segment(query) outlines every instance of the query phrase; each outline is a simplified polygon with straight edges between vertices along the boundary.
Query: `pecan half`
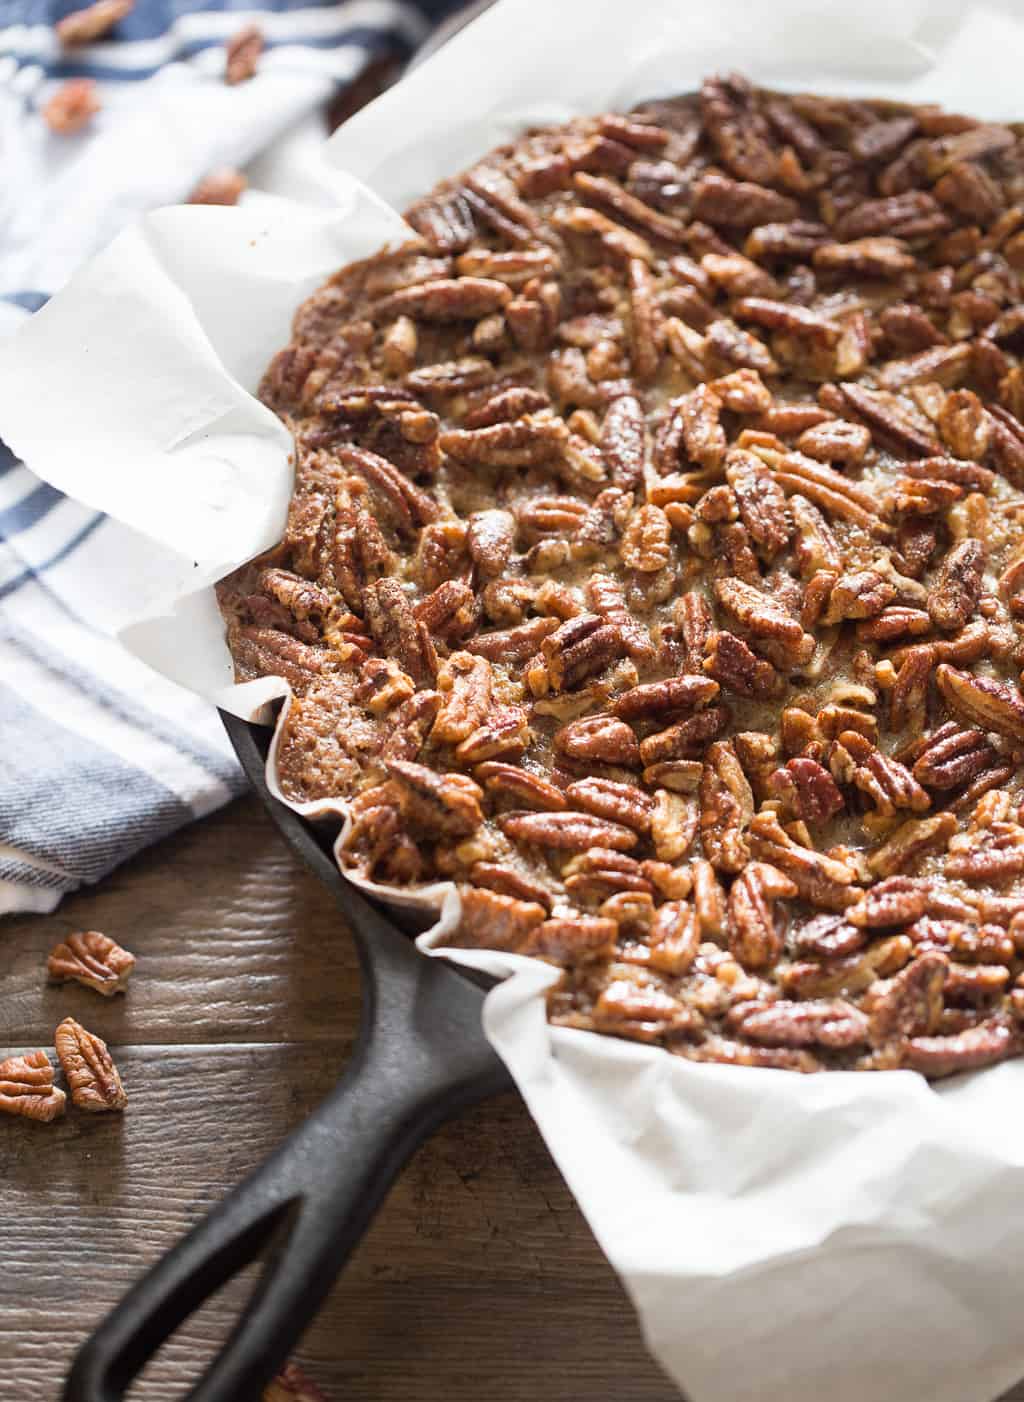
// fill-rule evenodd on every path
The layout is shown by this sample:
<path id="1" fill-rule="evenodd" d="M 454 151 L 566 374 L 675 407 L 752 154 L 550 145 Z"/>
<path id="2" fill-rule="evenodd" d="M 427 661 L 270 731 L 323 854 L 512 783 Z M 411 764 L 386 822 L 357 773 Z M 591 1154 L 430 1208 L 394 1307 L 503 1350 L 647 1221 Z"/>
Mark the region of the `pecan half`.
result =
<path id="1" fill-rule="evenodd" d="M 874 1046 L 882 1046 L 893 1040 L 930 1034 L 938 1030 L 943 1008 L 944 987 L 949 966 L 949 960 L 939 952 L 922 953 L 891 980 L 875 984 L 869 992 L 866 1004 L 869 1014 L 870 1040 Z"/>
<path id="2" fill-rule="evenodd" d="M 919 1037 L 910 1040 L 904 1054 L 904 1064 L 934 1079 L 993 1064 L 1017 1053 L 1019 1046 L 1018 1034 L 1012 1026 L 1003 1019 L 996 1017 L 951 1036 Z"/>
<path id="3" fill-rule="evenodd" d="M 791 1047 L 819 1046 L 826 1048 L 850 1048 L 864 1045 L 868 1040 L 868 1020 L 858 1008 L 848 1001 L 837 999 L 794 1002 L 782 1000 L 771 1003 L 739 1004 L 728 1019 L 744 1036 L 755 1042 L 770 1046 Z"/>
<path id="4" fill-rule="evenodd" d="M 767 699 L 777 696 L 782 688 L 782 679 L 770 663 L 759 657 L 740 639 L 731 633 L 722 631 L 712 634 L 707 646 L 703 669 L 723 687 L 741 697 Z"/>
<path id="5" fill-rule="evenodd" d="M 440 774 L 424 765 L 411 761 L 387 760 L 386 765 L 387 772 L 399 785 L 401 810 L 408 821 L 428 835 L 467 836 L 481 826 L 483 817 L 479 804 L 483 792 L 467 776 L 455 773 Z"/>
<path id="6" fill-rule="evenodd" d="M 661 862 L 673 863 L 681 860 L 689 851 L 697 831 L 699 814 L 697 806 L 690 797 L 664 789 L 659 789 L 655 795 L 654 807 L 650 819 L 650 834 L 656 857 Z"/>
<path id="7" fill-rule="evenodd" d="M 938 575 L 928 594 L 928 611 L 935 626 L 948 631 L 955 631 L 965 626 L 974 615 L 981 592 L 986 558 L 985 548 L 979 540 L 966 539 L 953 547 L 942 562 Z"/>
<path id="8" fill-rule="evenodd" d="M 872 800 L 879 815 L 890 817 L 903 808 L 917 813 L 927 811 L 932 800 L 904 764 L 882 752 L 864 736 L 854 731 L 842 731 L 829 750 L 829 765 L 832 773 L 840 782 L 851 783 Z"/>
<path id="9" fill-rule="evenodd" d="M 395 578 L 385 578 L 366 585 L 363 597 L 366 621 L 371 633 L 383 650 L 396 656 L 405 671 L 420 685 L 432 681 L 437 671 L 437 657 L 427 626 L 416 619 L 407 595 Z"/>
<path id="10" fill-rule="evenodd" d="M 1024 741 L 1024 699 L 1017 688 L 1007 683 L 965 672 L 943 663 L 936 670 L 936 680 L 939 688 L 949 705 L 962 719 L 987 731 L 994 731 L 1018 742 Z"/>
<path id="11" fill-rule="evenodd" d="M 582 614 L 565 621 L 541 641 L 541 651 L 546 663 L 545 690 L 548 685 L 556 691 L 568 689 L 604 667 L 625 650 L 621 632 L 614 624 L 605 623 L 598 614 Z"/>
<path id="12" fill-rule="evenodd" d="M 687 758 L 698 752 L 711 740 L 721 733 L 726 723 L 727 717 L 725 711 L 718 707 L 710 707 L 664 730 L 646 737 L 640 744 L 640 755 L 643 765 L 648 767 L 664 762 Z"/>
<path id="13" fill-rule="evenodd" d="M 812 823 L 825 822 L 843 809 L 844 799 L 828 770 L 811 758 L 796 757 L 770 775 L 768 782 L 769 791 L 778 798 L 785 800 L 799 818 Z"/>
<path id="14" fill-rule="evenodd" d="M 461 912 L 460 924 L 452 942 L 464 947 L 482 947 L 516 951 L 524 944 L 531 934 L 547 917 L 547 910 L 544 904 L 520 899 L 484 888 L 462 885 L 459 889 Z"/>
<path id="15" fill-rule="evenodd" d="M 549 461 L 564 449 L 569 439 L 569 431 L 562 420 L 545 412 L 529 415 L 511 422 L 503 422 L 472 430 L 451 430 L 440 434 L 439 443 L 444 452 L 464 463 L 499 468 L 516 468 Z"/>
<path id="16" fill-rule="evenodd" d="M 729 947 L 739 964 L 750 971 L 766 968 L 775 963 L 782 949 L 786 926 L 785 915 L 774 905 L 778 900 L 797 896 L 797 887 L 791 879 L 768 863 L 755 861 L 746 865 L 733 884 L 728 897 Z"/>
<path id="17" fill-rule="evenodd" d="M 994 765 L 997 758 L 983 731 L 976 729 L 964 730 L 954 722 L 948 722 L 927 737 L 913 764 L 914 778 L 925 787 L 944 790 L 958 787 Z"/>
<path id="18" fill-rule="evenodd" d="M 700 931 L 693 907 L 684 902 L 670 900 L 661 905 L 655 913 L 647 943 L 647 963 L 650 968 L 670 977 L 681 977 L 690 969 L 697 955 L 700 938 Z"/>
<path id="19" fill-rule="evenodd" d="M 115 1065 L 109 1053 L 106 1043 L 88 1031 L 72 1018 L 68 1017 L 56 1028 L 55 1039 L 56 1051 L 69 1086 L 74 1104 L 87 1111 L 119 1111 L 125 1108 L 128 1098 Z"/>
<path id="20" fill-rule="evenodd" d="M 929 897 L 926 885 L 917 879 L 896 875 L 882 880 L 866 891 L 859 902 L 845 913 L 845 920 L 859 929 L 875 929 L 909 925 L 920 918 L 928 908 Z"/>
<path id="21" fill-rule="evenodd" d="M 749 846 L 754 857 L 777 868 L 793 881 L 800 895 L 812 905 L 827 910 L 844 910 L 856 901 L 859 893 L 852 889 L 857 873 L 848 863 L 801 845 L 786 833 L 775 814 L 770 812 L 761 812 L 752 819 L 749 826 Z"/>
<path id="22" fill-rule="evenodd" d="M 638 838 L 636 832 L 617 823 L 603 821 L 588 814 L 572 813 L 513 813 L 498 820 L 503 831 L 515 841 L 560 850 L 583 852 L 596 847 L 604 847 L 626 852 L 636 845 Z"/>
<path id="23" fill-rule="evenodd" d="M 660 507 L 645 504 L 631 516 L 623 535 L 619 553 L 623 563 L 629 568 L 645 573 L 655 572 L 665 568 L 671 557 L 671 528 L 664 512 Z"/>
<path id="24" fill-rule="evenodd" d="M 675 402 L 674 409 L 680 418 L 683 448 L 688 459 L 704 468 L 714 469 L 722 463 L 726 450 L 726 437 L 720 423 L 722 401 L 708 385 L 703 384 Z"/>
<path id="25" fill-rule="evenodd" d="M 583 762 L 597 762 L 635 767 L 640 765 L 640 748 L 634 732 L 621 720 L 609 715 L 587 717 L 574 721 L 556 732 L 553 742 L 556 750 L 570 759 Z"/>
<path id="26" fill-rule="evenodd" d="M 877 877 L 888 877 L 913 867 L 927 853 L 945 846 L 956 829 L 956 819 L 951 813 L 938 813 L 925 818 L 908 819 L 883 843 L 868 856 L 868 866 Z"/>
<path id="27" fill-rule="evenodd" d="M 0 1112 L 48 1123 L 62 1114 L 67 1103 L 64 1091 L 54 1086 L 54 1070 L 44 1050 L 35 1050 L 22 1055 L 10 1057 L 0 1062 Z"/>
<path id="28" fill-rule="evenodd" d="M 551 917 L 533 930 L 522 952 L 557 964 L 570 965 L 590 960 L 607 959 L 612 953 L 618 929 L 614 919 L 580 915 Z"/>
<path id="29" fill-rule="evenodd" d="M 611 708 L 614 715 L 625 721 L 658 717 L 682 711 L 703 709 L 718 696 L 719 686 L 713 679 L 703 676 L 685 674 L 631 688 L 615 699 Z"/>
<path id="30" fill-rule="evenodd" d="M 639 402 L 634 395 L 621 395 L 613 400 L 606 411 L 601 430 L 600 446 L 602 455 L 609 468 L 613 485 L 628 491 L 635 490 L 643 480 L 646 451 L 645 419 Z"/>
<path id="31" fill-rule="evenodd" d="M 568 808 L 567 795 L 554 785 L 533 772 L 506 762 L 491 760 L 478 764 L 474 771 L 476 779 L 481 782 L 488 793 L 510 800 L 517 805 L 544 811 L 558 811 Z"/>
<path id="32" fill-rule="evenodd" d="M 517 706 L 496 706 L 491 709 L 484 723 L 463 740 L 455 749 L 455 757 L 462 764 L 473 764 L 500 756 L 506 759 L 512 759 L 522 754 L 528 746 L 532 737 L 525 708 Z M 418 693 L 422 697 L 431 693 Z"/>
<path id="33" fill-rule="evenodd" d="M 735 578 L 726 578 L 715 581 L 714 592 L 718 601 L 752 636 L 779 640 L 783 643 L 801 645 L 804 639 L 804 633 L 799 621 L 769 595 Z"/>
<path id="34" fill-rule="evenodd" d="M 701 839 L 705 855 L 717 870 L 731 872 L 741 871 L 751 855 L 745 833 L 754 815 L 753 793 L 737 757 L 734 745 L 728 741 L 717 741 L 708 748 L 699 790 Z"/>
<path id="35" fill-rule="evenodd" d="M 568 785 L 564 795 L 572 805 L 596 816 L 626 826 L 643 835 L 650 831 L 655 802 L 645 792 L 633 785 L 600 778 L 587 778 Z"/>
<path id="36" fill-rule="evenodd" d="M 98 931 L 73 932 L 48 955 L 47 968 L 50 977 L 59 980 L 74 980 L 105 996 L 124 991 L 135 965 L 135 956 L 122 948 L 112 939 Z"/>

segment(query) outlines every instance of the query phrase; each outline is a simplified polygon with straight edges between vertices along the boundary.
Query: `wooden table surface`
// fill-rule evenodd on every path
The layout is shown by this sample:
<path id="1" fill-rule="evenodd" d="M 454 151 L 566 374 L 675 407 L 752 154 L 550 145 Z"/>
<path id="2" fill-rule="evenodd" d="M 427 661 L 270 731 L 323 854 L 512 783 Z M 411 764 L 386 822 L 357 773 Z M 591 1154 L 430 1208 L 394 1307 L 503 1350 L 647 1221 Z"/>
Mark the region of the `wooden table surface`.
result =
<path id="1" fill-rule="evenodd" d="M 331 1087 L 351 1050 L 361 994 L 353 948 L 332 898 L 288 851 L 255 800 L 247 798 L 142 854 L 95 888 L 70 898 L 50 917 L 6 917 L 0 923 L 5 968 L 0 1003 L 0 1055 L 53 1043 L 55 1025 L 69 1013 L 110 1043 L 131 1100 L 124 1116 L 73 1110 L 50 1126 L 4 1117 L 0 1123 L 0 1177 L 5 1193 L 0 1231 L 0 1396 L 15 1402 L 54 1402 L 75 1348 L 136 1276 L 267 1154 Z M 413 1399 L 576 1402 L 586 1396 L 630 1402 L 669 1402 L 678 1395 L 644 1350 L 632 1308 L 590 1234 L 521 1102 L 511 1094 L 487 1102 L 442 1129 L 411 1162 L 298 1352 L 300 1363 L 335 1402 L 409 1402 Z M 204 1307 L 159 1354 L 131 1394 L 134 1402 L 172 1402 L 229 1324 L 250 1282 L 240 1279 Z M 104 930 L 138 956 L 128 995 L 107 1000 L 77 985 L 48 985 L 43 964 L 51 946 L 82 927 Z"/>
<path id="2" fill-rule="evenodd" d="M 4 1117 L 0 1123 L 0 1178 L 6 1194 L 0 1231 L 0 1396 L 13 1402 L 54 1402 L 77 1344 L 141 1272 L 278 1143 L 329 1090 L 350 1053 L 361 998 L 354 951 L 332 898 L 289 852 L 254 799 L 247 798 L 142 854 L 94 889 L 70 898 L 51 916 L 0 919 L 5 970 L 0 1008 L 0 1054 L 51 1044 L 56 1023 L 70 1013 L 110 1043 L 131 1097 L 125 1116 L 70 1112 L 49 1127 Z M 670 1402 L 679 1395 L 644 1350 L 632 1308 L 603 1258 L 518 1097 L 507 1095 L 483 1104 L 442 1129 L 413 1159 L 296 1355 L 333 1402 L 481 1402 L 582 1402 Z M 205 1306 L 159 1354 L 131 1394 L 133 1402 L 173 1402 L 232 1320 L 251 1281 L 243 1277 Z M 61 936 L 79 928 L 102 928 L 138 955 L 128 995 L 108 1001 L 76 985 L 48 985 L 44 957 Z M 1024 1384 L 1002 1400 L 1024 1402 Z"/>

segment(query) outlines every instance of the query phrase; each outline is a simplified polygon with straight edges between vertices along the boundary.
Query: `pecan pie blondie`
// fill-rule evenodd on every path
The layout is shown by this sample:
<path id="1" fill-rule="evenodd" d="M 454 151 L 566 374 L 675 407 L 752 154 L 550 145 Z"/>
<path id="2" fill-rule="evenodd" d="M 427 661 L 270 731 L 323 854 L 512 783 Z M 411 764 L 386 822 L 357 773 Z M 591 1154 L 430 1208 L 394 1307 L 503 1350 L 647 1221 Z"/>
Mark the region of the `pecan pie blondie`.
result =
<path id="1" fill-rule="evenodd" d="M 692 1060 L 800 1069 L 911 1067 L 933 1078 L 1019 1053 L 1024 1035 L 1024 696 L 1024 540 L 1024 142 L 1015 130 L 926 107 L 771 94 L 735 77 L 708 79 L 699 94 L 530 133 L 434 191 L 407 212 L 416 240 L 340 271 L 297 312 L 292 343 L 272 360 L 261 394 L 295 434 L 296 482 L 284 541 L 224 581 L 220 593 L 239 679 L 281 674 L 295 691 L 279 745 L 279 781 L 291 798 L 352 800 L 345 861 L 376 881 L 407 886 L 451 877 L 463 896 L 459 943 L 534 954 L 563 968 L 549 1005 L 554 1022 L 657 1043 Z"/>

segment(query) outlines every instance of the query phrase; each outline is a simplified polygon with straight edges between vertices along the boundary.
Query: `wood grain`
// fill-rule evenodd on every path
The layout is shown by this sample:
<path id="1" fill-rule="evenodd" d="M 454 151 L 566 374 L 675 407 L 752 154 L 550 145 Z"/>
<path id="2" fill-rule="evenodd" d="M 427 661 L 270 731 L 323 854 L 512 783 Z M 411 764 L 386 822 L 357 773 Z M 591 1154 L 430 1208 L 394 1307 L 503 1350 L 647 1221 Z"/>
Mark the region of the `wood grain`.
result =
<path id="1" fill-rule="evenodd" d="M 56 1023 L 69 1012 L 110 1042 L 131 1099 L 125 1116 L 90 1116 L 73 1111 L 52 1126 L 0 1121 L 0 1177 L 7 1194 L 0 1238 L 0 1394 L 22 1402 L 54 1402 L 75 1348 L 138 1274 L 267 1153 L 331 1087 L 351 1048 L 359 1009 L 358 972 L 343 920 L 326 891 L 292 858 L 254 800 L 245 800 L 138 857 L 95 890 L 69 898 L 55 915 L 0 920 L 0 947 L 8 965 L 0 1011 L 0 1053 L 51 1043 Z M 412 1398 L 513 1402 L 540 1396 L 560 1402 L 615 1395 L 627 1402 L 669 1402 L 678 1395 L 645 1352 L 631 1307 L 576 1208 L 520 1101 L 510 1094 L 478 1107 L 441 1130 L 413 1159 L 301 1347 L 303 1365 L 336 1402 L 408 1402 Z M 134 1402 L 169 1402 L 180 1397 L 243 1303 L 251 1280 L 241 1278 L 208 1303 L 155 1359 L 131 1394 Z M 128 996 L 107 1001 L 75 985 L 48 986 L 43 965 L 50 947 L 74 928 L 104 929 L 139 956 Z"/>

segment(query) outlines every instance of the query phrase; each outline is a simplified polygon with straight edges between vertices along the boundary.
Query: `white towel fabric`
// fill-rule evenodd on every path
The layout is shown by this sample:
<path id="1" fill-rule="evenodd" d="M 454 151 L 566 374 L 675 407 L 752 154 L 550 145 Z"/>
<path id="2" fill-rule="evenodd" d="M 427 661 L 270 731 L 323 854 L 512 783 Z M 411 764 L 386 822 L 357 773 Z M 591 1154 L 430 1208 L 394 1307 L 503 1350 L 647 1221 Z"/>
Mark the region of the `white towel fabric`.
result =
<path id="1" fill-rule="evenodd" d="M 302 152 L 322 140 L 322 106 L 378 56 L 406 57 L 459 0 L 358 0 L 322 5 L 265 0 L 259 11 L 187 0 L 144 0 L 101 42 L 62 53 L 52 25 L 85 0 L 3 0 L 0 11 L 0 90 L 0 336 L 34 311 L 84 262 L 140 212 L 185 199 L 202 177 L 220 166 L 249 167 L 253 184 L 301 195 Z M 132 658 L 110 635 L 127 613 L 107 568 L 116 556 L 119 581 L 132 560 L 141 600 L 151 591 L 146 541 L 39 480 L 0 444 L 0 911 L 52 909 L 66 893 L 98 879 L 140 848 L 224 803 L 245 786 L 215 712 Z M 103 107 L 86 132 L 70 137 L 51 134 L 39 114 L 43 102 L 68 77 L 94 77 Z M 260 25 L 267 43 L 255 77 L 233 87 L 223 83 L 224 42 L 248 22 Z M 68 451 L 74 452 L 74 424 L 66 424 Z M 255 187 L 243 200 L 267 198 Z"/>

